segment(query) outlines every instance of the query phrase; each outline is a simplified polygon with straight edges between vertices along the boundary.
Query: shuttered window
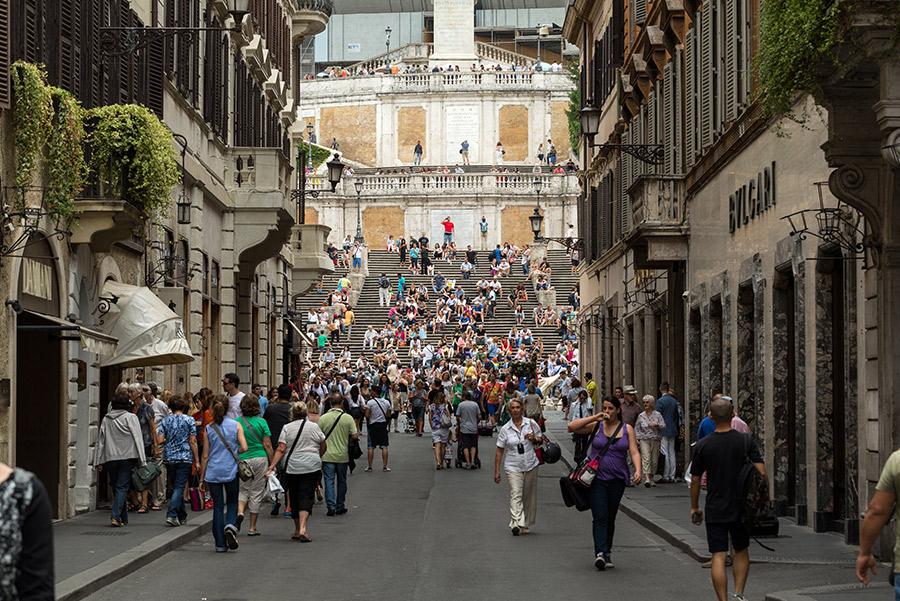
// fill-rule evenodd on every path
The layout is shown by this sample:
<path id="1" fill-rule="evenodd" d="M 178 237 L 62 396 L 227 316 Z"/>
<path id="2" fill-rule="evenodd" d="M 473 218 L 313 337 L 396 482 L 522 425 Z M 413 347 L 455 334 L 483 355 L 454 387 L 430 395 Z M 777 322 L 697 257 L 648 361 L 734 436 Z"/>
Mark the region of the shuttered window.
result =
<path id="1" fill-rule="evenodd" d="M 144 75 L 146 94 L 146 105 L 155 112 L 158 117 L 163 118 L 164 92 L 164 73 L 165 43 L 161 40 L 157 40 L 150 45 L 147 50 L 147 67 Z M 158 3 L 154 2 L 151 13 L 151 25 L 160 27 L 160 8 Z"/>
<path id="2" fill-rule="evenodd" d="M 695 53 L 696 41 L 695 30 L 691 29 L 686 32 L 685 39 L 684 69 L 685 77 L 685 104 L 684 108 L 685 124 L 685 170 L 687 170 L 694 164 L 697 145 L 697 130 L 695 122 L 697 96 L 695 70 Z"/>
<path id="3" fill-rule="evenodd" d="M 615 213 L 614 208 L 615 201 L 618 197 L 617 190 L 614 186 L 618 181 L 613 172 L 609 172 L 604 179 L 607 183 L 605 189 L 605 193 L 601 198 L 601 230 L 602 240 L 601 249 L 603 253 L 610 248 L 614 241 L 613 235 L 614 225 L 613 221 Z"/>
<path id="4" fill-rule="evenodd" d="M 621 154 L 620 159 L 622 167 L 622 185 L 619 190 L 617 212 L 617 238 L 623 238 L 629 230 L 630 226 L 630 201 L 626 190 L 632 185 L 635 177 L 634 167 L 635 161 L 630 155 L 625 154 Z M 633 119 L 632 124 L 627 131 L 625 138 L 627 144 L 636 144 L 635 123 L 639 120 Z"/>
<path id="5" fill-rule="evenodd" d="M 632 10 L 633 22 L 634 27 L 643 25 L 646 20 L 647 10 L 647 0 L 631 0 L 630 5 Z"/>
<path id="6" fill-rule="evenodd" d="M 658 102 L 661 95 L 658 86 L 650 92 L 650 94 L 647 99 L 647 112 L 646 143 L 652 145 L 657 144 L 657 132 Z M 649 164 L 645 171 L 649 173 L 656 173 L 656 167 Z"/>
<path id="7" fill-rule="evenodd" d="M 736 0 L 736 12 L 735 19 L 736 25 L 735 46 L 736 68 L 736 100 L 740 107 L 744 107 L 748 104 L 751 72 L 752 67 L 750 47 L 751 29 L 750 4 L 751 0 Z"/>
<path id="8" fill-rule="evenodd" d="M 700 39 L 699 71 L 700 95 L 700 103 L 699 107 L 701 143 L 699 148 L 704 150 L 713 143 L 713 136 L 715 83 L 713 75 L 713 13 L 711 0 L 707 0 L 701 9 L 701 13 L 699 21 L 700 27 L 699 35 Z"/>
<path id="9" fill-rule="evenodd" d="M 662 130 L 664 135 L 661 141 L 664 147 L 665 154 L 664 161 L 664 172 L 667 174 L 675 173 L 675 159 L 677 155 L 677 150 L 675 143 L 674 102 L 674 86 L 673 75 L 674 69 L 673 62 L 670 62 L 665 65 L 663 72 L 663 107 Z"/>
<path id="10" fill-rule="evenodd" d="M 586 248 L 589 252 L 590 260 L 596 259 L 603 252 L 601 234 L 600 193 L 598 187 L 590 187 L 590 202 L 588 210 L 589 220 L 589 228 Z"/>
<path id="11" fill-rule="evenodd" d="M 11 99 L 10 82 L 10 6 L 11 0 L 0 0 L 0 108 L 9 108 Z"/>
<path id="12" fill-rule="evenodd" d="M 724 3 L 724 54 L 725 122 L 731 122 L 737 117 L 738 101 L 738 79 L 737 38 L 738 34 L 737 17 L 739 11 L 737 6 L 741 0 L 729 0 Z"/>

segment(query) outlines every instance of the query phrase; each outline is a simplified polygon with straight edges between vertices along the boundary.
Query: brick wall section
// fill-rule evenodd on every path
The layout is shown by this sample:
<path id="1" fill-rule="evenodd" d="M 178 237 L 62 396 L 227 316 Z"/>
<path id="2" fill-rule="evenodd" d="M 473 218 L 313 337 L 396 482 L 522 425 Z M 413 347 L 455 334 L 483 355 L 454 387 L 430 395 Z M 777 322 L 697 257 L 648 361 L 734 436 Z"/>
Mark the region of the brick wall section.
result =
<path id="1" fill-rule="evenodd" d="M 309 207 L 305 207 L 304 214 L 305 220 L 305 224 L 319 224 L 319 214 L 317 209 Z"/>
<path id="2" fill-rule="evenodd" d="M 376 108 L 374 104 L 369 105 L 325 107 L 320 110 L 319 145 L 330 146 L 333 137 L 337 139 L 340 151 L 349 159 L 371 166 L 375 166 L 376 158 Z"/>
<path id="3" fill-rule="evenodd" d="M 501 210 L 501 239 L 505 242 L 509 242 L 514 243 L 519 246 L 532 243 L 534 238 L 528 217 L 533 213 L 534 207 L 531 205 L 523 206 L 508 206 Z"/>
<path id="4" fill-rule="evenodd" d="M 566 115 L 566 111 L 568 107 L 568 101 L 556 101 L 551 103 L 551 138 L 557 149 L 558 162 L 563 162 L 569 158 L 571 153 L 571 148 L 569 140 L 568 119 Z"/>
<path id="5" fill-rule="evenodd" d="M 401 206 L 382 206 L 376 207 L 364 208 L 362 215 L 363 234 L 367 244 L 370 248 L 383 249 L 388 236 L 392 234 L 395 238 L 404 237 L 405 210 Z M 352 224 L 348 223 L 348 229 Z"/>
<path id="6" fill-rule="evenodd" d="M 506 162 L 516 162 L 525 161 L 528 157 L 529 128 L 528 109 L 525 105 L 505 105 L 499 108 L 499 138 L 503 143 L 506 154 L 504 158 Z"/>
<path id="7" fill-rule="evenodd" d="M 429 148 L 426 138 L 426 116 L 425 109 L 421 107 L 401 107 L 398 112 L 397 124 L 397 152 L 402 163 L 411 163 L 414 158 L 414 149 L 417 141 L 421 141 L 423 148 L 423 162 L 427 162 L 429 154 Z"/>

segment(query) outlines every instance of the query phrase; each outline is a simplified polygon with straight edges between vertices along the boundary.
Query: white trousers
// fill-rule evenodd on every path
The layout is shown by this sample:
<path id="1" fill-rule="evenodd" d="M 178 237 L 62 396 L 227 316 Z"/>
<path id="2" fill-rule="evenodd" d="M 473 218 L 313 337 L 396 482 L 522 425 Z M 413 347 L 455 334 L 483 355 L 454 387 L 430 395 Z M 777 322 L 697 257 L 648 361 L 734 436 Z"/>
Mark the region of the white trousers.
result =
<path id="1" fill-rule="evenodd" d="M 526 472 L 506 472 L 510 490 L 510 520 L 509 527 L 531 528 L 536 521 L 537 499 L 538 467 Z"/>
<path id="2" fill-rule="evenodd" d="M 676 474 L 676 467 L 677 459 L 675 445 L 675 437 L 662 437 L 660 450 L 665 458 L 665 463 L 663 477 L 669 479 L 674 479 Z"/>
<path id="3" fill-rule="evenodd" d="M 390 307 L 390 295 L 391 297 L 390 289 L 379 288 L 379 305 L 382 307 Z"/>

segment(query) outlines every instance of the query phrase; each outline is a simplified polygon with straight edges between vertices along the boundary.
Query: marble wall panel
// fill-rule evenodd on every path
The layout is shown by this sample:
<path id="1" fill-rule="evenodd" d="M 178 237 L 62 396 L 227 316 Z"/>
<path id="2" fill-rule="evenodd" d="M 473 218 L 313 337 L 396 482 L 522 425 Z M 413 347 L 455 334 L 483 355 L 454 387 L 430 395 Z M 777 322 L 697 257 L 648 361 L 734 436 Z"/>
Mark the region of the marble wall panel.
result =
<path id="1" fill-rule="evenodd" d="M 829 512 L 833 510 L 833 481 L 832 477 L 834 464 L 833 417 L 833 332 L 832 323 L 834 319 L 831 275 L 817 271 L 815 276 L 816 372 L 816 505 L 816 510 L 820 512 Z"/>
<path id="2" fill-rule="evenodd" d="M 737 390 L 733 394 L 736 404 L 736 411 L 748 425 L 759 443 L 758 429 L 762 420 L 762 414 L 756 411 L 755 378 L 756 365 L 754 296 L 752 286 L 744 283 L 739 290 L 737 308 L 736 339 L 737 347 Z"/>
<path id="3" fill-rule="evenodd" d="M 704 400 L 701 395 L 701 365 L 702 361 L 701 354 L 702 350 L 701 341 L 701 317 L 699 308 L 692 308 L 689 313 L 687 328 L 687 393 L 686 397 L 687 409 L 687 429 L 689 441 L 695 441 L 698 427 L 703 415 Z"/>
<path id="4" fill-rule="evenodd" d="M 319 224 L 319 213 L 317 209 L 309 207 L 305 207 L 304 212 L 304 219 L 306 224 Z"/>

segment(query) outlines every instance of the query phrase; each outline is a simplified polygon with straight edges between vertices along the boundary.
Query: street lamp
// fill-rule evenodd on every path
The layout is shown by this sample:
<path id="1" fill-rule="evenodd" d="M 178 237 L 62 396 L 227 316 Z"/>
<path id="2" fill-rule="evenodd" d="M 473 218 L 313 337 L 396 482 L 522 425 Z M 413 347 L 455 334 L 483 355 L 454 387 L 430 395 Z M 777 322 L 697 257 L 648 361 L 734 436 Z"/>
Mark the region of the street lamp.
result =
<path id="1" fill-rule="evenodd" d="M 364 238 L 361 229 L 361 202 L 360 197 L 363 186 L 363 181 L 356 177 L 354 184 L 357 196 L 357 223 L 355 241 L 356 243 L 360 244 L 364 243 Z"/>
<path id="2" fill-rule="evenodd" d="M 601 111 L 589 101 L 580 111 L 580 123 L 582 135 L 588 138 L 589 142 L 592 142 L 598 131 L 601 114 Z"/>
<path id="3" fill-rule="evenodd" d="M 296 188 L 291 193 L 292 200 L 297 203 L 297 224 L 301 225 L 305 223 L 305 201 L 307 193 L 315 199 L 319 196 L 320 190 L 313 189 L 309 190 L 306 189 L 305 151 L 302 145 L 299 144 L 297 156 L 297 171 L 298 171 Z M 326 164 L 328 169 L 328 179 L 331 185 L 331 191 L 334 192 L 341 179 L 344 166 L 339 157 L 336 153 L 332 159 Z"/>
<path id="4" fill-rule="evenodd" d="M 544 219 L 540 212 L 540 207 L 535 207 L 533 214 L 529 218 L 529 219 L 534 236 L 534 239 L 536 242 L 542 239 L 541 233 L 543 220 Z"/>
<path id="5" fill-rule="evenodd" d="M 536 195 L 536 205 L 534 209 L 533 214 L 528 217 L 534 237 L 534 243 L 544 243 L 555 242 L 563 246 L 570 251 L 584 247 L 582 238 L 564 237 L 546 237 L 542 235 L 542 226 L 544 218 L 541 212 L 540 203 L 540 194 L 544 183 L 542 178 L 536 176 L 533 181 L 533 185 Z"/>
<path id="6" fill-rule="evenodd" d="M 188 42 L 197 38 L 200 32 L 226 32 L 241 33 L 243 20 L 249 12 L 249 0 L 227 0 L 227 12 L 233 20 L 233 27 L 151 27 L 141 26 L 99 27 L 100 34 L 99 43 L 101 51 L 101 56 L 105 59 L 129 55 L 158 41 L 183 34 Z"/>

